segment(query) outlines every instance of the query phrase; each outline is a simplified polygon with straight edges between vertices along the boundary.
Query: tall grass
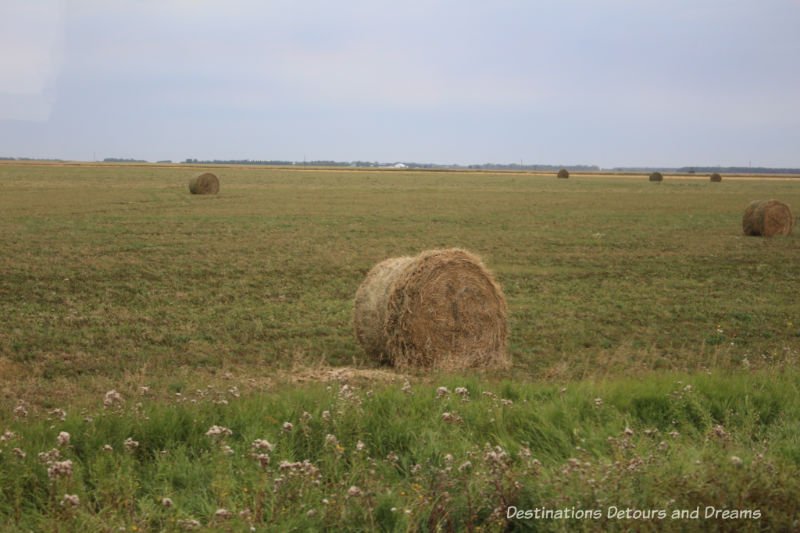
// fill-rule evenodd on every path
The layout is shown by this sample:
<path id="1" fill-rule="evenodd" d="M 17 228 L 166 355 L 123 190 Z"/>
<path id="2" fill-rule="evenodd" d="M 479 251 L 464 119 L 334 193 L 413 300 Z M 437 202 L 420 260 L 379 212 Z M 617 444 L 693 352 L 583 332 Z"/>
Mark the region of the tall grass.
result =
<path id="1" fill-rule="evenodd" d="M 668 374 L 648 381 L 580 382 L 565 388 L 507 381 L 486 384 L 480 379 L 442 376 L 436 383 L 376 384 L 366 381 L 320 383 L 271 389 L 206 388 L 166 399 L 151 389 L 121 393 L 117 402 L 98 397 L 81 412 L 53 413 L 23 406 L 6 426 L 0 453 L 0 511 L 12 530 L 182 530 L 196 523 L 204 528 L 240 530 L 250 527 L 266 531 L 340 529 L 369 531 L 490 530 L 622 530 L 644 523 L 656 530 L 673 523 L 689 529 L 778 530 L 792 527 L 798 517 L 797 421 L 800 417 L 800 381 L 796 372 L 782 375 L 685 376 Z M 760 517 L 721 522 L 715 518 L 640 521 L 608 517 L 611 508 L 674 511 L 703 509 L 759 511 Z M 561 519 L 526 520 L 508 516 L 508 509 L 599 510 L 603 516 L 589 520 Z M 47 470 L 56 462 L 72 461 L 71 474 L 58 476 Z M 65 501 L 65 495 L 77 495 L 77 505 Z M 57 442 L 63 431 L 69 435 L 69 443 Z"/>

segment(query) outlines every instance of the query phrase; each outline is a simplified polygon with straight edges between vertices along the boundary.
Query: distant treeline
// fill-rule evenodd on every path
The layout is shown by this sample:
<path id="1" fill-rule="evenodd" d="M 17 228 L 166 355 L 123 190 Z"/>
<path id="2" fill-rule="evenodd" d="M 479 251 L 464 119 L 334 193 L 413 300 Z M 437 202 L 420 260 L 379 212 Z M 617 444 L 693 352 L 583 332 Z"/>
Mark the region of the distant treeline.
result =
<path id="1" fill-rule="evenodd" d="M 488 163 L 476 165 L 441 164 L 410 162 L 399 162 L 387 163 L 364 161 L 354 161 L 346 162 L 327 160 L 315 160 L 302 162 L 281 160 L 203 160 L 190 158 L 183 161 L 184 164 L 213 164 L 226 165 L 301 166 L 354 167 L 394 167 L 400 165 L 410 168 L 433 169 L 466 169 L 499 170 L 557 171 L 562 168 L 573 171 L 600 171 L 599 167 L 595 165 L 549 165 L 533 164 L 529 165 Z"/>
<path id="2" fill-rule="evenodd" d="M 653 167 L 616 167 L 610 170 L 622 172 L 642 172 L 647 173 L 655 171 L 677 173 L 681 173 L 710 174 L 715 172 L 721 174 L 800 174 L 800 168 L 780 168 L 758 167 L 726 167 L 717 166 L 713 167 L 681 167 L 675 168 Z"/>
<path id="3" fill-rule="evenodd" d="M 47 158 L 36 158 L 16 157 L 18 158 L 12 157 L 0 157 L 0 160 L 7 161 L 36 161 L 59 162 L 63 162 L 63 159 Z"/>
<path id="4" fill-rule="evenodd" d="M 271 166 L 316 166 L 339 167 L 368 167 L 391 166 L 395 163 L 390 164 L 375 162 L 358 161 L 346 162 L 327 160 L 298 161 L 278 160 L 252 160 L 248 159 L 244 160 L 201 160 L 194 158 L 189 158 L 181 162 L 185 164 L 207 164 L 230 165 L 248 165 Z"/>
<path id="5" fill-rule="evenodd" d="M 470 165 L 466 167 L 455 165 L 451 168 L 487 169 L 485 170 L 520 170 L 543 171 L 557 171 L 563 168 L 572 171 L 585 171 L 589 172 L 601 170 L 597 165 L 556 165 L 534 164 L 530 165 L 516 164 L 506 164 L 487 163 L 479 165 Z"/>
<path id="6" fill-rule="evenodd" d="M 145 160 L 141 160 L 130 158 L 105 158 L 104 157 L 103 162 L 129 163 L 146 163 L 149 162 Z"/>
<path id="7" fill-rule="evenodd" d="M 201 160 L 194 158 L 189 158 L 181 162 L 185 164 L 208 164 L 231 165 L 277 165 L 281 166 L 286 165 L 293 165 L 294 163 L 290 161 L 268 160 Z"/>

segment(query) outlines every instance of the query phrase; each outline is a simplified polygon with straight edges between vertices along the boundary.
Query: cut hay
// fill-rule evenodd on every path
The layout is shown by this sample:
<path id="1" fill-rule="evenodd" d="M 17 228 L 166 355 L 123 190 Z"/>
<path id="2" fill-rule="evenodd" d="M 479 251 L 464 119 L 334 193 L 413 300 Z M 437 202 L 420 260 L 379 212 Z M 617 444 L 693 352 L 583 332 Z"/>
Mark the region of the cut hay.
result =
<path id="1" fill-rule="evenodd" d="M 652 182 L 659 182 L 663 181 L 663 176 L 660 172 L 657 171 L 653 172 L 649 175 L 649 181 Z"/>
<path id="2" fill-rule="evenodd" d="M 790 208 L 785 204 L 776 200 L 758 200 L 750 203 L 747 207 L 743 216 L 742 222 L 743 230 L 745 235 L 770 237 L 775 236 L 786 236 L 790 235 L 794 222 Z"/>
<path id="3" fill-rule="evenodd" d="M 449 370 L 492 368 L 507 368 L 511 365 L 506 353 L 507 319 L 507 305 L 501 289 L 477 256 L 461 249 L 428 250 L 415 257 L 390 258 L 374 266 L 356 292 L 354 304 L 354 328 L 357 339 L 369 357 L 400 369 L 417 368 L 433 368 Z"/>
<path id="4" fill-rule="evenodd" d="M 710 175 L 710 181 L 713 182 L 721 182 L 722 180 L 722 178 L 720 174 L 715 172 Z"/>
<path id="5" fill-rule="evenodd" d="M 219 181 L 216 175 L 209 173 L 204 173 L 191 179 L 189 185 L 189 189 L 192 194 L 217 194 L 219 190 Z"/>
<path id="6" fill-rule="evenodd" d="M 557 174 L 557 178 L 562 179 L 568 179 L 569 177 L 569 173 L 567 169 L 563 168 L 559 170 Z"/>

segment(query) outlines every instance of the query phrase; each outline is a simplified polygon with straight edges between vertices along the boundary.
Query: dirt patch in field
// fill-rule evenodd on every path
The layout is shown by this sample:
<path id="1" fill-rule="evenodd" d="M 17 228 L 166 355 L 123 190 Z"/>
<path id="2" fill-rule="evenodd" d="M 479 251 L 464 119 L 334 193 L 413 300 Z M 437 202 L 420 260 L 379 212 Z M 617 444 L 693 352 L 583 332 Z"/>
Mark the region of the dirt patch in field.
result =
<path id="1" fill-rule="evenodd" d="M 390 383 L 403 380 L 405 376 L 403 374 L 377 369 L 362 369 L 346 367 L 340 367 L 337 368 L 306 369 L 285 374 L 283 377 L 289 382 L 294 383 L 317 382 L 343 382 L 362 381 L 382 383 Z"/>

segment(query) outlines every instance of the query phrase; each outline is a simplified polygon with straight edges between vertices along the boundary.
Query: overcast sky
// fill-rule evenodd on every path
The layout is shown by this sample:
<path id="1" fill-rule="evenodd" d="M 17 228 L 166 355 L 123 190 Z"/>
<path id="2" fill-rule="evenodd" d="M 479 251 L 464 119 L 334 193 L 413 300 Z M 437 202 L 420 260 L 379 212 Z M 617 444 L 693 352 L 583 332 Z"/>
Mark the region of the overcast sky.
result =
<path id="1" fill-rule="evenodd" d="M 602 167 L 627 166 L 742 165 L 800 168 L 800 0 L 407 0 L 403 2 L 376 0 L 0 0 L 0 156 L 88 160 L 115 157 L 155 160 L 213 159 L 350 160 L 456 163 L 595 164 Z"/>

